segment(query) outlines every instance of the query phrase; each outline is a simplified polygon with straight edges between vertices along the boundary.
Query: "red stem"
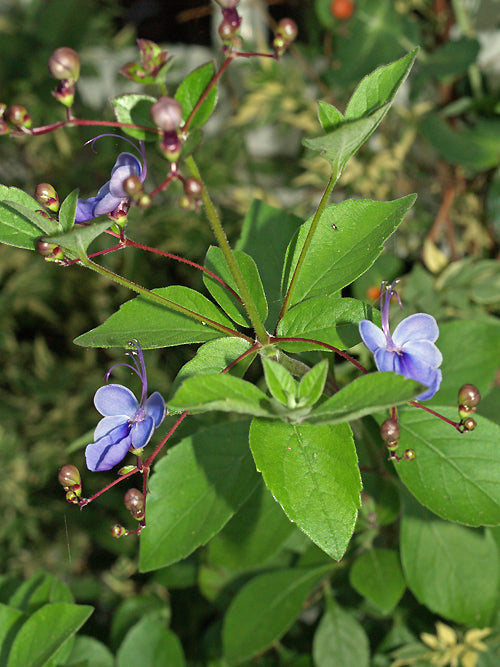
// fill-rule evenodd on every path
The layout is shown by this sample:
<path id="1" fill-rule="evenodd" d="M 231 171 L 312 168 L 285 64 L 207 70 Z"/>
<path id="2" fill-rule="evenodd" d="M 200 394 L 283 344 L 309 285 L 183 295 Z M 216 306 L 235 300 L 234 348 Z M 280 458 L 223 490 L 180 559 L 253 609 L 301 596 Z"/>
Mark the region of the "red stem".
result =
<path id="1" fill-rule="evenodd" d="M 30 131 L 30 135 L 36 136 L 48 133 L 67 126 L 97 126 L 124 128 L 131 128 L 145 131 L 157 134 L 161 134 L 159 129 L 149 127 L 141 126 L 131 123 L 123 123 L 116 121 L 106 121 L 70 118 L 66 120 L 44 126 L 34 128 Z M 10 136 L 26 136 L 25 132 L 13 132 Z"/>
<path id="2" fill-rule="evenodd" d="M 423 405 L 417 401 L 411 400 L 408 402 L 415 407 L 420 408 L 433 415 L 456 428 L 460 432 L 462 432 L 462 426 L 460 422 L 455 422 L 445 417 L 439 413 Z"/>
<path id="3" fill-rule="evenodd" d="M 135 467 L 134 469 L 125 474 L 120 476 L 112 482 L 107 485 L 95 494 L 89 498 L 81 498 L 79 502 L 80 509 L 81 509 L 108 490 L 119 483 L 123 480 L 139 472 L 139 468 Z"/>
<path id="4" fill-rule="evenodd" d="M 364 373 L 367 374 L 370 372 L 355 359 L 345 352 L 324 342 L 313 339 L 293 337 L 289 337 L 271 336 L 269 343 L 290 342 L 304 342 L 316 344 L 340 355 L 355 366 Z"/>

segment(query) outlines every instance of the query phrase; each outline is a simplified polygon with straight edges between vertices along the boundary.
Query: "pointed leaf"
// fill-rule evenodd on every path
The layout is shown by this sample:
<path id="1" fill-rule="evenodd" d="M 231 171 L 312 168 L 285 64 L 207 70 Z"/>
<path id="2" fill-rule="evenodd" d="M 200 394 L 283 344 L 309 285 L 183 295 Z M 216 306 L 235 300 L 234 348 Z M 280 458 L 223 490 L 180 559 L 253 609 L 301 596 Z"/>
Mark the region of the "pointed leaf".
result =
<path id="1" fill-rule="evenodd" d="M 325 384 L 329 366 L 328 360 L 324 359 L 313 367 L 304 375 L 299 384 L 298 395 L 299 400 L 302 399 L 300 404 L 309 405 L 314 405 L 322 395 Z"/>
<path id="2" fill-rule="evenodd" d="M 333 558 L 341 558 L 352 535 L 360 502 L 361 483 L 355 448 L 350 429 L 346 424 L 337 425 L 287 424 L 258 418 L 253 420 L 250 430 L 250 445 L 257 469 L 262 472 L 266 484 L 289 518 L 321 548 Z"/>
<path id="3" fill-rule="evenodd" d="M 181 643 L 177 636 L 165 626 L 165 622 L 153 616 L 146 616 L 133 627 L 127 634 L 117 653 L 117 667 L 129 667 L 133 665 L 141 665 L 145 667 L 158 667 L 162 666 L 175 667 L 185 667 L 186 663 Z"/>
<path id="4" fill-rule="evenodd" d="M 267 386 L 272 396 L 284 405 L 289 405 L 288 397 L 295 399 L 298 387 L 298 383 L 294 379 L 290 373 L 280 364 L 276 361 L 263 357 L 262 362 Z"/>
<path id="5" fill-rule="evenodd" d="M 77 202 L 79 191 L 80 190 L 76 189 L 69 194 L 60 206 L 59 215 L 59 222 L 65 232 L 69 231 L 73 227 L 75 220 Z"/>
<path id="6" fill-rule="evenodd" d="M 156 466 L 150 482 L 147 510 L 148 524 L 141 534 L 140 571 L 147 571 L 160 568 L 185 558 L 197 548 L 210 540 L 227 522 L 251 494 L 259 482 L 248 447 L 248 421 L 237 421 L 216 425 L 187 438 L 169 450 L 168 454 Z"/>
<path id="7" fill-rule="evenodd" d="M 291 306 L 307 298 L 318 296 L 336 296 L 338 291 L 349 284 L 370 267 L 381 252 L 383 244 L 397 228 L 415 200 L 415 195 L 410 195 L 401 199 L 388 202 L 378 202 L 367 200 L 346 200 L 339 204 L 328 207 L 322 215 L 303 264 L 289 305 Z M 285 265 L 283 271 L 283 293 L 287 290 L 311 224 L 312 218 L 302 225 L 288 247 Z"/>
<path id="8" fill-rule="evenodd" d="M 309 569 L 286 569 L 257 576 L 244 586 L 233 600 L 224 619 L 223 634 L 224 653 L 229 664 L 237 664 L 249 660 L 269 647 L 284 634 L 293 623 L 301 611 L 303 606 L 313 587 L 331 570 L 331 566 Z"/>
<path id="9" fill-rule="evenodd" d="M 188 378 L 182 384 L 168 404 L 169 406 L 178 410 L 188 410 L 194 413 L 200 413 L 215 410 L 275 418 L 279 418 L 274 412 L 267 396 L 254 385 L 239 378 L 225 374 L 223 375 L 205 375 Z"/>
<path id="10" fill-rule="evenodd" d="M 36 250 L 36 241 L 44 234 L 57 233 L 61 228 L 57 220 L 45 217 L 36 212 L 44 209 L 37 201 L 18 188 L 0 185 L 0 242 L 17 247 L 32 250 Z"/>
<path id="11" fill-rule="evenodd" d="M 116 97 L 111 100 L 116 119 L 121 123 L 138 125 L 142 127 L 151 128 L 151 131 L 139 129 L 123 127 L 122 130 L 127 134 L 132 137 L 146 141 L 154 141 L 158 139 L 159 131 L 152 119 L 150 111 L 152 106 L 157 100 L 156 98 L 148 95 L 138 94 L 127 94 Z"/>
<path id="12" fill-rule="evenodd" d="M 103 222 L 93 223 L 89 225 L 74 225 L 70 231 L 54 235 L 44 237 L 45 240 L 58 245 L 65 250 L 70 257 L 75 258 L 81 258 L 86 256 L 87 249 L 91 242 L 114 224 L 110 218 Z"/>
<path id="13" fill-rule="evenodd" d="M 267 302 L 256 264 L 251 256 L 241 251 L 233 251 L 234 257 L 238 265 L 255 304 L 260 318 L 265 322 L 267 315 Z M 250 326 L 250 321 L 241 303 L 225 288 L 217 281 L 204 272 L 203 280 L 207 288 L 214 298 L 230 317 L 238 324 L 245 327 Z M 220 248 L 211 245 L 207 253 L 204 266 L 221 278 L 238 293 L 238 288 Z"/>
<path id="14" fill-rule="evenodd" d="M 310 423 L 327 423 L 331 424 L 354 420 L 368 414 L 388 409 L 394 406 L 402 404 L 422 393 L 422 386 L 417 382 L 391 372 L 377 372 L 359 377 L 314 409 L 307 418 Z"/>
<path id="15" fill-rule="evenodd" d="M 368 638 L 362 626 L 353 616 L 336 605 L 329 604 L 322 618 L 314 635 L 313 646 L 313 653 L 314 663 L 316 667 L 368 667 L 370 658 L 370 650 Z"/>
<path id="16" fill-rule="evenodd" d="M 460 433 L 451 426 L 423 410 L 409 408 L 401 411 L 399 420 L 401 433 L 398 454 L 403 455 L 405 449 L 413 448 L 417 457 L 412 461 L 403 461 L 395 467 L 399 476 L 414 496 L 433 512 L 442 518 L 472 526 L 493 526 L 500 524 L 500 426 L 478 415 L 474 417 L 477 423 L 476 429 L 471 432 Z M 434 410 L 452 420 L 458 419 L 456 409 L 432 406 Z"/>
<path id="17" fill-rule="evenodd" d="M 405 590 L 406 586 L 401 567 L 398 554 L 394 550 L 373 548 L 364 552 L 354 561 L 349 574 L 349 581 L 354 589 L 378 608 L 384 614 L 389 614 L 399 602 Z"/>
<path id="18" fill-rule="evenodd" d="M 318 117 L 323 129 L 328 133 L 344 121 L 344 115 L 334 106 L 322 101 L 318 101 Z"/>
<path id="19" fill-rule="evenodd" d="M 209 62 L 199 67 L 189 74 L 179 86 L 175 94 L 175 99 L 181 104 L 183 112 L 183 119 L 185 122 L 215 74 L 215 66 L 213 62 Z M 190 130 L 198 128 L 204 125 L 210 116 L 214 108 L 217 101 L 217 87 L 215 84 L 210 90 L 195 115 L 190 125 Z"/>
<path id="20" fill-rule="evenodd" d="M 192 319 L 188 316 L 151 302 L 142 297 L 138 297 L 125 303 L 101 325 L 75 339 L 75 343 L 82 346 L 97 347 L 124 346 L 135 337 L 144 349 L 167 347 L 189 343 L 205 342 L 223 336 L 222 332 L 211 327 L 208 320 L 213 320 L 224 326 L 232 327 L 231 321 L 211 302 L 201 294 L 187 287 L 175 285 L 169 287 L 152 290 L 152 292 L 189 309 L 208 319 L 206 323 Z"/>

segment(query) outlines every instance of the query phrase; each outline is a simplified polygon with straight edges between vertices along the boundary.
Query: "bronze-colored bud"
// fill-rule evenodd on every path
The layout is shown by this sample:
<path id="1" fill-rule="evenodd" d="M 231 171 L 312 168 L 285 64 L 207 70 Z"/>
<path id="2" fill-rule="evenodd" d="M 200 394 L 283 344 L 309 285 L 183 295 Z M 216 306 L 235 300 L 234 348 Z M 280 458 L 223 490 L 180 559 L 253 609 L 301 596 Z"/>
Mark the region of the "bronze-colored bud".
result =
<path id="1" fill-rule="evenodd" d="M 56 213 L 59 208 L 59 201 L 57 193 L 52 185 L 48 183 L 41 183 L 37 185 L 35 192 L 35 197 L 38 202 L 51 210 Z"/>
<path id="2" fill-rule="evenodd" d="M 279 23 L 277 27 L 276 34 L 281 36 L 288 44 L 296 39 L 298 32 L 298 28 L 296 22 L 289 18 L 283 18 Z"/>
<path id="3" fill-rule="evenodd" d="M 460 389 L 458 393 L 458 400 L 459 406 L 462 406 L 467 409 L 475 409 L 479 404 L 481 400 L 481 395 L 479 389 L 475 385 L 471 384 L 464 384 Z"/>
<path id="4" fill-rule="evenodd" d="M 32 121 L 30 116 L 28 112 L 24 106 L 20 105 L 14 105 L 9 107 L 5 113 L 5 117 L 11 124 L 20 129 L 29 129 L 32 125 Z"/>
<path id="5" fill-rule="evenodd" d="M 81 479 L 80 474 L 77 468 L 73 465 L 68 464 L 62 467 L 59 472 L 58 476 L 58 480 L 61 485 L 66 488 L 72 487 L 76 485 L 81 485 Z"/>
<path id="6" fill-rule="evenodd" d="M 477 423 L 471 416 L 463 421 L 463 425 L 465 430 L 469 431 L 473 431 L 476 427 Z"/>
<path id="7" fill-rule="evenodd" d="M 184 191 L 186 195 L 191 199 L 199 199 L 201 196 L 203 188 L 202 184 L 199 180 L 195 178 L 189 177 L 184 182 Z"/>
<path id="8" fill-rule="evenodd" d="M 50 256 L 54 251 L 57 246 L 55 244 L 40 240 L 39 239 L 36 244 L 36 249 L 39 254 L 46 257 Z"/>
<path id="9" fill-rule="evenodd" d="M 144 497 L 142 493 L 137 489 L 131 487 L 126 493 L 124 497 L 124 503 L 126 507 L 130 512 L 133 517 L 138 520 L 142 519 L 144 516 Z"/>
<path id="10" fill-rule="evenodd" d="M 142 188 L 142 184 L 140 178 L 136 175 L 132 174 L 126 178 L 123 182 L 122 186 L 125 193 L 131 196 L 137 195 L 141 192 Z"/>
<path id="11" fill-rule="evenodd" d="M 52 76 L 59 80 L 67 80 L 78 81 L 80 70 L 80 60 L 77 53 L 72 49 L 68 47 L 60 47 L 53 52 L 48 64 L 49 70 Z"/>
<path id="12" fill-rule="evenodd" d="M 182 106 L 178 101 L 170 97 L 162 96 L 152 106 L 150 111 L 153 121 L 158 127 L 166 132 L 171 132 L 176 130 L 179 128 L 182 121 Z"/>
<path id="13" fill-rule="evenodd" d="M 386 419 L 382 424 L 380 430 L 381 436 L 383 440 L 387 443 L 398 443 L 400 436 L 400 429 L 399 425 L 397 421 L 393 419 Z"/>
<path id="14" fill-rule="evenodd" d="M 238 31 L 238 27 L 232 22 L 225 19 L 221 22 L 218 28 L 218 32 L 220 37 L 223 42 L 227 43 L 231 43 Z"/>

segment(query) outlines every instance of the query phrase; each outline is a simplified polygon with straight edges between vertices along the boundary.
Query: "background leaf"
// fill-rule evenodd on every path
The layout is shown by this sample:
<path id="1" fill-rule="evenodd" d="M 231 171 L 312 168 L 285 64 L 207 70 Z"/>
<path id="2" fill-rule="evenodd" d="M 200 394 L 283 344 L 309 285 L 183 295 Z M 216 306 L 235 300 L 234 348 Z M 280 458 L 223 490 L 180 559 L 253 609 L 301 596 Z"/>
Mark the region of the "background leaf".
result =
<path id="1" fill-rule="evenodd" d="M 180 641 L 174 633 L 168 629 L 162 621 L 156 618 L 146 616 L 133 627 L 126 636 L 117 654 L 117 667 L 129 667 L 133 665 L 141 665 L 141 667 L 160 667 L 164 665 L 170 667 L 184 667 L 186 663 Z"/>
<path id="2" fill-rule="evenodd" d="M 343 610 L 335 604 L 329 603 L 316 630 L 313 641 L 313 653 L 314 663 L 316 667 L 368 667 L 370 656 L 370 650 L 368 638 L 363 628 L 354 616 Z"/>
<path id="3" fill-rule="evenodd" d="M 354 562 L 349 573 L 349 581 L 354 589 L 378 608 L 384 614 L 390 614 L 401 598 L 406 587 L 398 555 L 395 551 L 388 549 L 371 548 L 361 554 Z"/>
<path id="4" fill-rule="evenodd" d="M 175 94 L 175 99 L 181 104 L 183 112 L 183 119 L 185 122 L 215 74 L 215 66 L 213 62 L 209 62 L 197 68 L 186 77 L 179 86 Z M 212 112 L 217 101 L 217 86 L 215 85 L 210 90 L 207 96 L 194 116 L 190 125 L 190 130 L 198 128 L 205 124 Z"/>
<path id="5" fill-rule="evenodd" d="M 150 111 L 151 107 L 157 100 L 156 98 L 148 95 L 131 93 L 119 96 L 111 100 L 116 119 L 122 123 L 133 124 L 145 127 L 151 128 L 151 131 L 122 127 L 123 132 L 135 138 L 145 141 L 156 141 L 160 134 L 158 129 L 152 120 Z"/>

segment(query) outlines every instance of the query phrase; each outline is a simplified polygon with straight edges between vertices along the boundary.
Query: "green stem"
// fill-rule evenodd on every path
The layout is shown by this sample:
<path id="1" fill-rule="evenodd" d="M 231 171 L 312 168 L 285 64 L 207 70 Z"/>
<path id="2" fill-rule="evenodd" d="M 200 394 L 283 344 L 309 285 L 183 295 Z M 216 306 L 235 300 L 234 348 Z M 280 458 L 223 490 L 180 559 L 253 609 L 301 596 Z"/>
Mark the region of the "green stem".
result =
<path id="1" fill-rule="evenodd" d="M 314 235 L 318 226 L 321 217 L 326 207 L 329 197 L 338 178 L 339 174 L 337 169 L 333 168 L 331 176 L 312 221 L 294 270 L 283 304 L 278 320 L 278 323 L 289 308 L 291 299 L 298 280 L 299 274 L 306 257 Z"/>
<path id="2" fill-rule="evenodd" d="M 227 264 L 236 283 L 243 306 L 249 317 L 255 332 L 258 341 L 264 345 L 268 343 L 269 336 L 260 318 L 255 304 L 251 296 L 242 274 L 234 256 L 216 210 L 211 200 L 198 168 L 192 156 L 188 156 L 185 161 L 188 168 L 192 176 L 198 180 L 202 185 L 202 199 L 209 222 L 217 242 L 226 260 Z"/>
<path id="3" fill-rule="evenodd" d="M 192 319 L 203 323 L 230 336 L 239 337 L 253 343 L 253 340 L 247 336 L 231 328 L 205 317 L 200 314 L 157 294 L 133 282 L 128 280 L 117 274 L 93 262 L 85 256 L 80 260 L 83 265 L 92 270 L 102 275 L 116 283 L 133 291 L 142 296 L 149 301 L 183 314 Z"/>

